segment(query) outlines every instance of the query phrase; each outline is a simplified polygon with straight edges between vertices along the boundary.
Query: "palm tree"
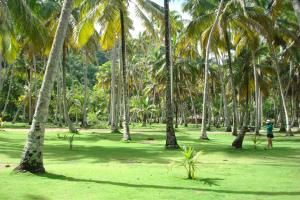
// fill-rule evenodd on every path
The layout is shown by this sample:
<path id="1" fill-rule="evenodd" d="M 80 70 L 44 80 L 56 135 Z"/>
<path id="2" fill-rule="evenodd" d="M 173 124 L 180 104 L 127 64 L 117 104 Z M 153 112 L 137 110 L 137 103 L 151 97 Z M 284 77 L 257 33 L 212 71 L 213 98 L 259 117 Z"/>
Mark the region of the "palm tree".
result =
<path id="1" fill-rule="evenodd" d="M 221 0 L 219 4 L 219 8 L 218 9 L 216 18 L 212 26 L 209 34 L 207 43 L 206 47 L 205 60 L 205 78 L 204 82 L 203 101 L 203 107 L 202 118 L 201 137 L 199 138 L 207 140 L 208 138 L 206 131 L 207 112 L 208 102 L 208 77 L 209 59 L 210 47 L 211 43 L 212 35 L 216 27 L 219 20 L 219 19 L 223 5 L 224 0 Z"/>
<path id="2" fill-rule="evenodd" d="M 126 140 L 131 140 L 129 126 L 129 114 L 128 95 L 128 88 L 127 75 L 126 56 L 126 44 L 125 39 L 126 41 L 125 30 L 124 12 L 121 7 L 120 11 L 120 15 L 121 33 L 121 60 L 122 68 L 123 88 L 123 96 L 124 116 L 124 120 L 125 130 L 123 134 L 123 140 L 128 141 Z"/>
<path id="3" fill-rule="evenodd" d="M 27 171 L 35 173 L 41 173 L 46 172 L 43 163 L 43 148 L 44 140 L 45 124 L 47 120 L 49 103 L 52 89 L 58 64 L 59 64 L 59 59 L 62 49 L 68 25 L 69 17 L 71 13 L 73 0 L 65 0 L 61 12 L 61 14 L 53 43 L 47 64 L 43 81 L 42 86 L 40 90 L 33 120 L 28 136 L 27 142 L 24 148 L 22 157 L 19 165 L 14 169 L 17 171 Z"/>
<path id="4" fill-rule="evenodd" d="M 165 147 L 168 149 L 175 149 L 179 147 L 177 143 L 177 140 L 175 134 L 173 123 L 173 104 L 172 100 L 171 79 L 171 73 L 172 73 L 171 69 L 171 65 L 170 44 L 170 31 L 169 10 L 169 0 L 164 0 L 164 4 L 165 26 L 165 43 L 166 69 L 167 74 L 166 89 L 166 142 Z"/>
<path id="5" fill-rule="evenodd" d="M 112 50 L 111 54 L 112 59 L 111 70 L 111 128 L 112 132 L 119 132 L 118 127 L 118 121 L 119 119 L 117 111 L 117 99 L 118 95 L 117 94 L 117 90 L 120 88 L 117 88 L 116 73 L 116 68 L 117 62 L 116 64 L 117 54 L 117 50 L 116 43 Z"/>

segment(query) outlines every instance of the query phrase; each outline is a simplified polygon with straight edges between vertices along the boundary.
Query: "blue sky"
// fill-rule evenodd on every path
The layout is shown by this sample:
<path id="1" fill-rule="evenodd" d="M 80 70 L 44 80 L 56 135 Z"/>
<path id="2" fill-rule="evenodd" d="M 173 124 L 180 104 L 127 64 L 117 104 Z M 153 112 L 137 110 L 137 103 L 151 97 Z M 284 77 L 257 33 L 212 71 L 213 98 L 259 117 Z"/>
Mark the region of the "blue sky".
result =
<path id="1" fill-rule="evenodd" d="M 170 8 L 171 10 L 175 10 L 179 12 L 182 15 L 183 19 L 188 19 L 190 18 L 188 14 L 182 12 L 182 5 L 184 1 L 185 0 L 171 0 L 170 3 Z M 138 35 L 138 33 L 144 30 L 144 29 L 141 22 L 140 21 L 134 14 L 134 8 L 131 7 L 128 9 L 132 10 L 131 15 L 131 17 L 134 21 L 134 30 L 131 31 L 132 35 L 134 36 Z M 153 1 L 162 6 L 163 6 L 164 2 L 164 0 L 151 0 Z"/>

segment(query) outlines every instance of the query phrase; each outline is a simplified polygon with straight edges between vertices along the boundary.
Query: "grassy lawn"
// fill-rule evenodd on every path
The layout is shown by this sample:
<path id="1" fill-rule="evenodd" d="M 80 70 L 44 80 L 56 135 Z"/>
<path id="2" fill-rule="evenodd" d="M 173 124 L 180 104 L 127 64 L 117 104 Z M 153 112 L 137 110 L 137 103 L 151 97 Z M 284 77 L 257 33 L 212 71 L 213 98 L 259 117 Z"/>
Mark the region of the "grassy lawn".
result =
<path id="1" fill-rule="evenodd" d="M 300 199 L 300 134 L 289 138 L 275 133 L 274 150 L 263 150 L 266 143 L 264 135 L 258 140 L 262 141 L 255 150 L 251 135 L 247 136 L 243 150 L 234 150 L 230 147 L 233 137 L 228 133 L 214 131 L 209 133 L 210 141 L 198 141 L 199 129 L 193 128 L 179 128 L 176 133 L 180 145 L 194 146 L 198 150 L 203 151 L 199 168 L 196 173 L 197 180 L 187 180 L 185 171 L 183 167 L 171 167 L 173 162 L 182 160 L 182 152 L 176 151 L 164 150 L 164 141 L 165 135 L 163 126 L 158 126 L 142 128 L 137 126 L 131 130 L 133 140 L 130 144 L 120 141 L 121 135 L 109 133 L 109 130 L 99 129 L 81 131 L 79 135 L 74 137 L 73 150 L 69 150 L 68 140 L 58 139 L 57 134 L 63 135 L 67 130 L 61 129 L 52 129 L 46 131 L 44 160 L 47 173 L 42 175 L 24 174 L 18 174 L 12 173 L 12 168 L 16 166 L 19 161 L 26 136 L 26 129 L 15 129 L 0 131 L 0 199 L 40 200 L 75 199 L 150 199 L 220 199 L 224 200 L 229 199 L 275 199 L 289 199 L 293 200 Z"/>

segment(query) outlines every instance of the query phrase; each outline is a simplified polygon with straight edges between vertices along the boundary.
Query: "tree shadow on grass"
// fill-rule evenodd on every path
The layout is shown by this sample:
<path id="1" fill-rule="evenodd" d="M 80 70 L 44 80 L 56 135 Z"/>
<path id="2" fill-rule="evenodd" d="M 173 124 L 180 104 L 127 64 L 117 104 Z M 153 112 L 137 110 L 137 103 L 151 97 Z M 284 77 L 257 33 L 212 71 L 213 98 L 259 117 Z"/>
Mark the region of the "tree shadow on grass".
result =
<path id="1" fill-rule="evenodd" d="M 50 198 L 40 195 L 27 194 L 23 197 L 26 197 L 23 199 L 37 200 L 50 200 Z"/>
<path id="2" fill-rule="evenodd" d="M 300 195 L 300 191 L 287 192 L 283 191 L 276 192 L 270 191 L 242 191 L 234 190 L 214 189 L 206 188 L 190 187 L 170 186 L 162 185 L 142 184 L 138 184 L 119 182 L 99 180 L 87 179 L 75 178 L 57 174 L 51 173 L 47 173 L 43 174 L 37 174 L 37 176 L 57 180 L 64 181 L 81 182 L 90 183 L 103 184 L 117 186 L 123 187 L 140 188 L 160 189 L 169 190 L 189 190 L 205 192 L 213 192 L 217 193 L 234 194 L 239 194 L 260 195 L 260 196 L 267 195 L 274 195 L 278 196 L 283 195 L 292 196 L 296 196 Z M 211 183 L 220 179 L 216 179 L 212 180 L 207 178 L 208 179 L 202 179 L 202 182 L 207 182 Z"/>

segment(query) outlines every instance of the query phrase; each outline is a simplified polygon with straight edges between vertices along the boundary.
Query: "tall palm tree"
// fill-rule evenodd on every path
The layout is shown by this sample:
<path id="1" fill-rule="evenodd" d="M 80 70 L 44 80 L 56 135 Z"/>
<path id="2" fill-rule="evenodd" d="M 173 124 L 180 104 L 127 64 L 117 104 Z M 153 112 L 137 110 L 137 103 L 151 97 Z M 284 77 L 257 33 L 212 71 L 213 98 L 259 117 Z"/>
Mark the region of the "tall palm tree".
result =
<path id="1" fill-rule="evenodd" d="M 171 65 L 170 44 L 170 31 L 169 10 L 169 0 L 164 0 L 164 4 L 165 28 L 165 43 L 166 69 L 167 74 L 166 89 L 166 142 L 165 147 L 168 149 L 175 149 L 179 147 L 177 143 L 177 141 L 173 124 L 173 107 L 171 85 L 171 73 L 172 73 L 171 69 Z"/>
<path id="2" fill-rule="evenodd" d="M 217 15 L 214 22 L 212 26 L 209 34 L 208 39 L 206 46 L 205 61 L 205 78 L 204 83 L 203 100 L 202 119 L 201 135 L 200 138 L 203 139 L 207 140 L 208 138 L 206 131 L 206 125 L 208 101 L 208 77 L 209 63 L 209 59 L 210 47 L 211 43 L 212 35 L 216 27 L 219 20 L 219 19 L 223 5 L 224 0 L 221 0 L 218 8 Z"/>
<path id="3" fill-rule="evenodd" d="M 129 126 L 129 112 L 128 95 L 129 97 L 128 88 L 127 75 L 126 56 L 126 46 L 125 25 L 124 12 L 121 7 L 120 11 L 120 15 L 121 33 L 121 62 L 122 66 L 123 86 L 123 95 L 124 117 L 124 121 L 125 129 L 123 135 L 123 140 L 128 141 L 126 140 L 131 140 Z"/>
<path id="4" fill-rule="evenodd" d="M 22 157 L 19 165 L 14 169 L 17 171 L 27 171 L 35 173 L 46 172 L 43 164 L 43 148 L 44 140 L 45 124 L 47 120 L 49 104 L 50 100 L 51 92 L 53 88 L 57 67 L 59 63 L 59 59 L 62 49 L 68 25 L 69 16 L 71 15 L 72 5 L 73 0 L 65 0 L 62 8 L 60 17 L 57 29 L 51 50 L 47 64 L 43 81 L 42 86 L 40 90 L 31 128 L 28 134 L 27 142 L 24 148 Z"/>

